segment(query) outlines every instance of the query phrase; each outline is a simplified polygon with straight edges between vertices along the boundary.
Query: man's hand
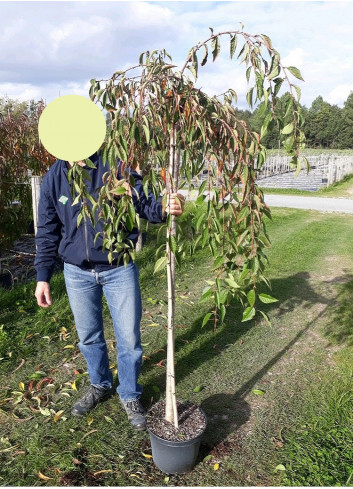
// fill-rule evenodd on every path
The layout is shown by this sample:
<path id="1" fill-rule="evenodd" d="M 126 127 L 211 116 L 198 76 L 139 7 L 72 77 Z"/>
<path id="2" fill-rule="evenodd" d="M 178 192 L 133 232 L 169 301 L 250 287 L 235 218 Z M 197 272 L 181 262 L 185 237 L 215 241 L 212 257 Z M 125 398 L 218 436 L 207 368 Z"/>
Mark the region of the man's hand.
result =
<path id="1" fill-rule="evenodd" d="M 171 214 L 177 216 L 182 214 L 184 210 L 184 207 L 185 199 L 183 195 L 179 193 L 173 193 L 169 195 L 168 194 L 167 201 L 166 210 L 167 214 Z"/>
<path id="2" fill-rule="evenodd" d="M 50 286 L 48 282 L 38 281 L 36 287 L 35 296 L 37 300 L 38 305 L 45 308 L 51 306 L 52 302 L 50 291 Z"/>

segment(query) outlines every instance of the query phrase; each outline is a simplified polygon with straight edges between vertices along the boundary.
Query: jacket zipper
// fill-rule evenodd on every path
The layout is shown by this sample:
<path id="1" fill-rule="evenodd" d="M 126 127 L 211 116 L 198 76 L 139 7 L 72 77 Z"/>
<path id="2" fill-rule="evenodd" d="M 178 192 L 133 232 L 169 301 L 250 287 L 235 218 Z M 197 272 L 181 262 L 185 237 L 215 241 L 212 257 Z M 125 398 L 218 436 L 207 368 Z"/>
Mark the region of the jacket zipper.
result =
<path id="1" fill-rule="evenodd" d="M 90 260 L 89 256 L 88 239 L 88 234 L 87 219 L 85 215 L 84 218 L 84 232 L 85 242 L 86 258 L 89 263 Z M 82 202 L 82 207 L 84 204 L 84 202 Z M 86 201 L 85 197 L 84 200 L 85 201 Z"/>

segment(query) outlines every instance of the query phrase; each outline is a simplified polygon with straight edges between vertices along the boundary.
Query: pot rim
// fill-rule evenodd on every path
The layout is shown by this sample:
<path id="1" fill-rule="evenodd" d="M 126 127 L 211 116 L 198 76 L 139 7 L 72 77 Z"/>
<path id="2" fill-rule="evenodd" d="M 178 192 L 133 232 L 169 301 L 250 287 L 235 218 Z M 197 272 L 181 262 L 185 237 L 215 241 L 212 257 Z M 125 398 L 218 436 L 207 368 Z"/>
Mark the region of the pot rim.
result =
<path id="1" fill-rule="evenodd" d="M 177 444 L 184 445 L 182 444 L 187 444 L 189 442 L 194 443 L 198 438 L 202 437 L 207 427 L 207 417 L 204 411 L 201 407 L 194 403 L 189 404 L 193 404 L 198 407 L 199 411 L 200 410 L 204 417 L 205 422 L 205 426 L 201 433 L 187 440 L 169 440 L 161 437 L 153 432 L 148 425 L 148 420 L 146 415 L 146 425 L 148 433 L 151 434 L 158 439 L 164 442 Z"/>

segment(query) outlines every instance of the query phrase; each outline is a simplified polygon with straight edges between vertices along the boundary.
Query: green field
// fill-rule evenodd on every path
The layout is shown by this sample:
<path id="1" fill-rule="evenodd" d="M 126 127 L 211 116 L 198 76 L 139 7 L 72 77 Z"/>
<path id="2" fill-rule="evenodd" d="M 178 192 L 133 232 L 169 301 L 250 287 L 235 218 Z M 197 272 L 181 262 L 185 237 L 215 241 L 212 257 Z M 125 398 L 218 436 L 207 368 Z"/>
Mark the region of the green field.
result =
<path id="1" fill-rule="evenodd" d="M 352 480 L 352 412 L 350 408 L 353 392 L 351 387 L 353 330 L 351 315 L 353 216 L 274 208 L 272 221 L 267 224 L 273 247 L 268 252 L 273 295 L 280 301 L 267 307 L 272 326 L 258 318 L 256 323 L 241 323 L 241 312 L 236 304 L 230 306 L 224 324 L 214 333 L 211 325 L 201 328 L 202 319 L 211 304 L 197 302 L 211 274 L 211 259 L 208 250 L 199 251 L 194 257 L 186 260 L 178 271 L 177 286 L 176 353 L 177 391 L 178 398 L 199 403 L 209 418 L 197 466 L 189 474 L 165 476 L 153 465 L 148 434 L 134 432 L 125 418 L 116 397 L 101 405 L 83 420 L 70 417 L 71 404 L 80 396 L 88 381 L 82 356 L 77 349 L 77 337 L 60 273 L 53 278 L 53 307 L 39 311 L 33 298 L 34 282 L 18 286 L 11 291 L 0 290 L 0 355 L 1 359 L 0 416 L 0 483 L 4 486 L 108 485 L 113 486 L 174 486 L 348 485 Z M 166 349 L 166 276 L 153 276 L 153 257 L 158 226 L 150 226 L 146 244 L 138 258 L 144 308 L 142 326 L 144 357 L 141 381 L 145 387 L 143 401 L 146 406 L 163 397 Z M 113 372 L 116 368 L 114 336 L 107 308 L 105 306 L 106 332 Z"/>

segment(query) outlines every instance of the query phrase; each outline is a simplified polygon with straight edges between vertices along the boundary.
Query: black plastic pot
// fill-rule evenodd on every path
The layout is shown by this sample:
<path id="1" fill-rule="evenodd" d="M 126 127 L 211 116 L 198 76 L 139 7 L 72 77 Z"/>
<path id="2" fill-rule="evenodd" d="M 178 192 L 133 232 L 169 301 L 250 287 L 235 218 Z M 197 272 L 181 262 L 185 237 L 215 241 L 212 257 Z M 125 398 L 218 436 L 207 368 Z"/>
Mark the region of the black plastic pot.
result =
<path id="1" fill-rule="evenodd" d="M 171 441 L 163 439 L 153 433 L 152 431 L 148 430 L 151 439 L 152 453 L 153 460 L 156 466 L 162 471 L 167 474 L 184 473 L 190 471 L 194 466 L 196 462 L 203 433 L 202 433 L 193 439 L 185 441 Z"/>

